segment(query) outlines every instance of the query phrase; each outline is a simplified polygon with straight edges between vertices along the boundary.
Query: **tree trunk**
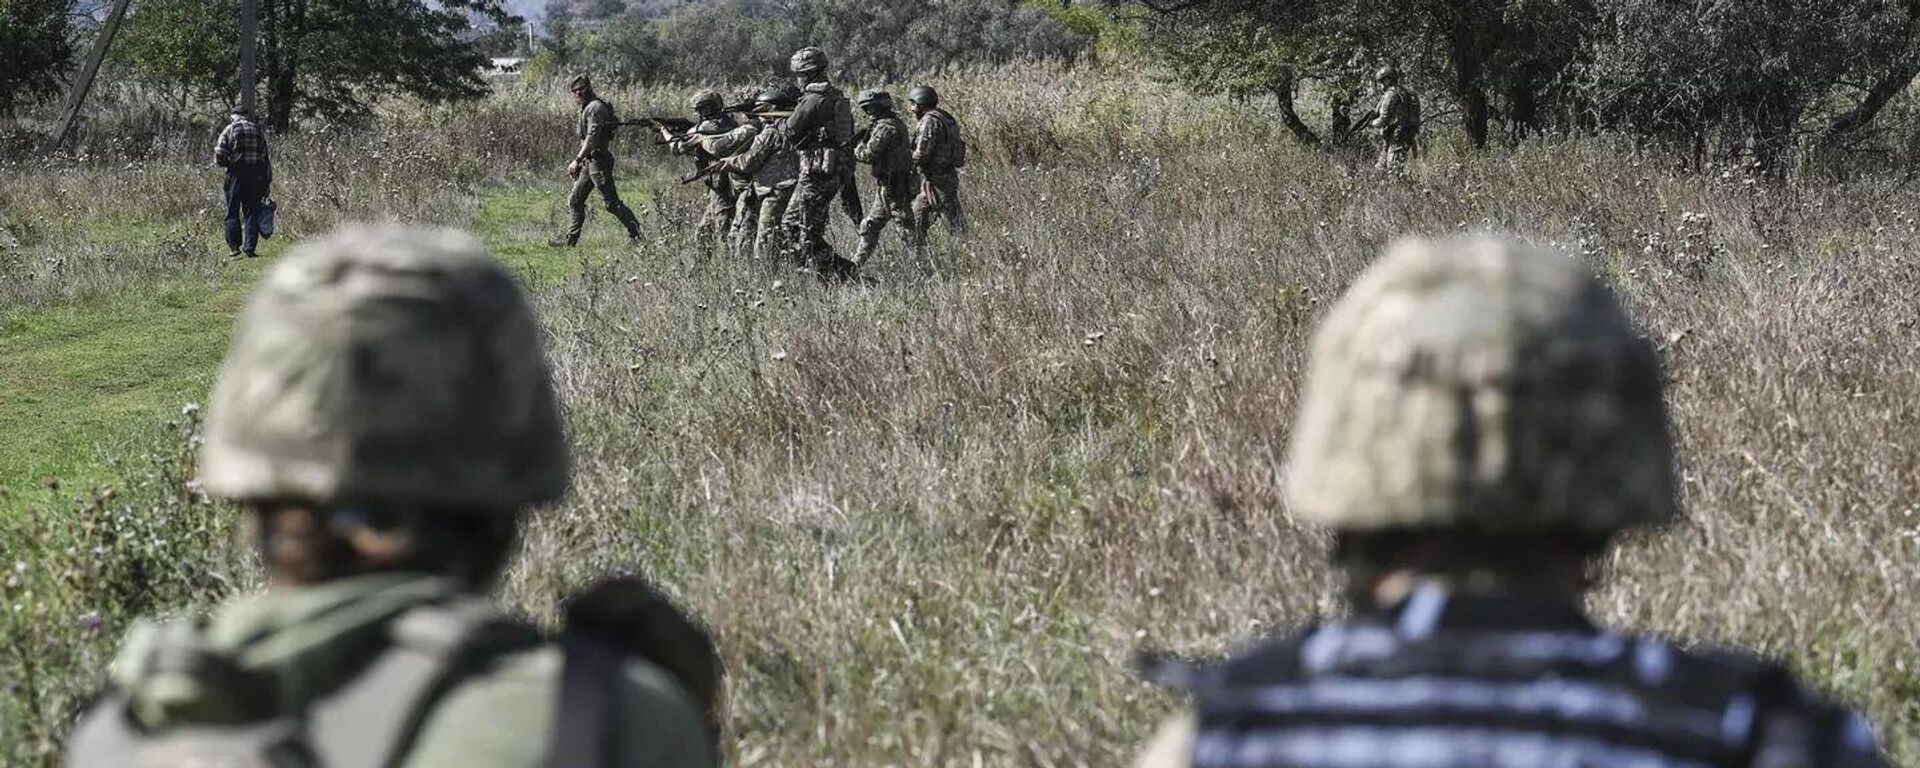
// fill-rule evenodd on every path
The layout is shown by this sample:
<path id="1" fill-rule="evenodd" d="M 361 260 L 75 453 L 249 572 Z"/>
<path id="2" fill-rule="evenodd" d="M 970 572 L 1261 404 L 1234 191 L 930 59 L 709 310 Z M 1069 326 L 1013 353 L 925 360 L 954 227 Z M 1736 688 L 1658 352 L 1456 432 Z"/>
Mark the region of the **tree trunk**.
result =
<path id="1" fill-rule="evenodd" d="M 1819 140 L 1822 149 L 1837 149 L 1849 138 L 1868 127 L 1892 100 L 1901 94 L 1920 73 L 1920 59 L 1908 59 L 1895 65 L 1892 70 L 1874 84 L 1860 103 L 1832 123 Z"/>
<path id="2" fill-rule="evenodd" d="M 1269 88 L 1276 101 L 1283 123 L 1292 133 L 1296 141 L 1303 145 L 1317 145 L 1321 143 L 1321 139 L 1298 115 L 1296 104 L 1296 76 L 1291 68 L 1282 68 L 1270 83 Z"/>
<path id="3" fill-rule="evenodd" d="M 1490 116 L 1489 100 L 1484 90 L 1477 85 L 1462 88 L 1460 99 L 1465 129 L 1474 149 L 1484 149 L 1488 140 Z"/>

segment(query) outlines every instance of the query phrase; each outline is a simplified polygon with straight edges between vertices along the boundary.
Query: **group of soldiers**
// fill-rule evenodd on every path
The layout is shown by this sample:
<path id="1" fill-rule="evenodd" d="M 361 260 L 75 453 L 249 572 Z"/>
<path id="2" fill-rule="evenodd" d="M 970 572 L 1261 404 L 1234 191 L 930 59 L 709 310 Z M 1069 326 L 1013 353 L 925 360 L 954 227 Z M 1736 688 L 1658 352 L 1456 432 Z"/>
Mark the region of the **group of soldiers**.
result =
<path id="1" fill-rule="evenodd" d="M 111 668 L 109 686 L 79 722 L 66 755 L 71 766 L 339 768 L 714 766 L 724 752 L 722 664 L 701 624 L 638 579 L 613 579 L 567 601 L 565 628 L 553 633 L 511 618 L 485 597 L 501 575 L 529 513 L 564 496 L 570 451 L 537 324 L 517 283 L 474 239 L 459 232 L 356 226 L 300 245 L 268 270 L 243 315 L 212 395 L 199 470 L 205 489 L 243 508 L 270 588 L 221 606 L 208 618 L 138 623 Z M 1659 358 L 1612 292 L 1577 260 L 1501 236 L 1399 241 L 1332 308 L 1317 333 L 1297 414 L 1272 414 L 1272 428 L 1293 430 L 1285 477 L 1289 513 L 1334 532 L 1331 563 L 1345 578 L 1349 617 L 1284 632 L 1217 663 L 1146 658 L 1144 676 L 1190 694 L 1193 708 L 1169 721 L 1138 759 L 1139 768 L 1486 768 L 1558 766 L 1673 768 L 1880 768 L 1887 763 L 1866 720 L 1815 695 L 1780 666 L 1736 651 L 1693 647 L 1596 627 L 1582 607 L 1596 567 L 1619 536 L 1678 516 L 1673 442 Z M 842 188 L 845 157 L 872 165 L 877 191 L 862 246 L 891 220 L 920 236 L 926 215 L 958 202 L 934 96 L 917 94 L 914 137 L 879 94 L 861 96 L 872 126 L 855 142 L 846 100 L 825 81 L 818 51 L 801 51 L 793 65 L 806 84 L 786 117 L 787 94 L 766 94 L 745 125 L 729 126 L 704 97 L 701 137 L 728 171 L 751 179 L 756 249 L 767 252 L 769 230 L 791 234 L 819 254 L 819 227 Z M 630 230 L 635 226 L 615 192 L 601 127 L 612 119 L 580 79 L 583 109 L 574 201 L 598 191 Z"/>
<path id="2" fill-rule="evenodd" d="M 944 220 L 955 233 L 965 232 L 959 173 L 966 161 L 966 146 L 957 118 L 942 106 L 937 89 L 921 84 L 907 94 L 913 123 L 910 127 L 889 91 L 870 88 L 851 100 L 829 80 L 827 54 L 811 46 L 794 53 L 788 65 L 795 82 L 761 89 L 741 111 L 730 111 L 722 94 L 712 90 L 698 91 L 688 104 L 697 118 L 687 130 L 655 124 L 671 153 L 695 158 L 708 199 L 696 232 L 704 246 L 764 260 L 783 259 L 828 279 L 850 279 L 877 254 L 883 232 L 892 224 L 909 252 L 923 250 L 935 220 Z M 615 192 L 609 143 L 618 120 L 607 101 L 594 92 L 590 78 L 582 73 L 569 82 L 581 110 L 577 128 L 582 144 L 569 170 L 576 180 L 568 202 L 572 218 L 566 235 L 551 242 L 558 247 L 577 244 L 588 198 L 595 189 L 632 239 L 639 235 L 637 220 Z M 858 224 L 859 244 L 849 257 L 829 244 L 827 233 L 835 201 Z M 862 204 L 856 166 L 866 165 L 873 189 L 871 200 Z M 855 108 L 867 118 L 865 127 L 856 127 Z"/>

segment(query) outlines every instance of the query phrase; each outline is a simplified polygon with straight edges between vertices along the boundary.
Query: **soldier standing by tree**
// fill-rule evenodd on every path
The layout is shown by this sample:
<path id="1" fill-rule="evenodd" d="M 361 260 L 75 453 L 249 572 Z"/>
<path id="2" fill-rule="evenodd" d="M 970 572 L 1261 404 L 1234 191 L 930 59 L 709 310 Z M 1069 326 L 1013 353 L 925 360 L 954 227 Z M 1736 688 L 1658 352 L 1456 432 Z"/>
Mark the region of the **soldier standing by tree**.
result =
<path id="1" fill-rule="evenodd" d="M 853 259 L 858 265 L 865 266 L 877 248 L 882 232 L 890 222 L 898 227 L 907 246 L 915 249 L 919 244 L 919 230 L 914 224 L 913 200 L 919 184 L 912 160 L 910 135 L 905 124 L 896 114 L 894 99 L 885 90 L 873 89 L 860 94 L 858 106 L 872 120 L 853 150 L 855 159 L 870 166 L 875 185 L 873 200 L 860 227 L 860 245 Z"/>
<path id="2" fill-rule="evenodd" d="M 637 243 L 640 237 L 639 224 L 634 214 L 619 198 L 613 174 L 614 158 L 610 146 L 618 120 L 612 106 L 596 94 L 587 74 L 577 74 L 569 82 L 569 89 L 580 108 L 577 131 L 581 144 L 568 166 L 568 174 L 574 181 L 568 199 L 570 222 L 564 237 L 549 240 L 549 245 L 556 247 L 573 247 L 577 244 L 584 226 L 587 198 L 597 190 L 606 209 L 617 218 L 627 232 L 629 245 Z"/>
<path id="3" fill-rule="evenodd" d="M 224 189 L 225 203 L 224 235 L 232 256 L 255 257 L 260 233 L 260 222 L 264 200 L 270 195 L 273 173 L 268 143 L 264 131 L 252 119 L 250 110 L 241 104 L 231 110 L 229 123 L 217 138 L 214 154 L 216 164 L 225 169 Z"/>
<path id="4" fill-rule="evenodd" d="M 959 169 L 965 165 L 966 146 L 956 119 L 940 106 L 940 95 L 932 86 L 920 85 L 911 90 L 909 96 L 918 123 L 911 157 L 922 178 L 922 190 L 913 203 L 914 221 L 919 230 L 916 242 L 924 244 L 936 217 L 944 218 L 954 234 L 964 234 L 967 227 L 961 204 Z"/>
<path id="5" fill-rule="evenodd" d="M 1282 635 L 1218 664 L 1148 661 L 1148 675 L 1194 695 L 1197 713 L 1170 724 L 1137 764 L 1141 768 L 1396 766 L 1677 766 L 1877 768 L 1883 764 L 1868 723 L 1811 695 L 1777 665 L 1729 651 L 1682 648 L 1657 637 L 1621 634 L 1595 627 L 1581 608 L 1598 560 L 1621 532 L 1674 520 L 1679 502 L 1658 357 L 1615 298 L 1578 260 L 1509 240 L 1480 237 L 1446 241 L 1404 240 L 1356 282 L 1321 325 L 1293 437 L 1286 486 L 1290 512 L 1335 532 L 1333 559 L 1346 576 L 1351 618 Z"/>
<path id="6" fill-rule="evenodd" d="M 857 265 L 835 253 L 825 237 L 832 205 L 849 175 L 848 166 L 852 161 L 848 148 L 854 133 L 851 101 L 827 80 L 828 57 L 820 48 L 806 47 L 792 55 L 789 67 L 803 93 L 786 127 L 793 149 L 799 153 L 799 178 L 784 220 L 797 261 L 823 278 L 853 278 Z"/>
<path id="7" fill-rule="evenodd" d="M 701 90 L 689 102 L 698 120 L 688 134 L 676 135 L 665 127 L 659 129 L 671 152 L 677 155 L 703 157 L 710 161 L 714 157 L 706 152 L 701 139 L 725 134 L 740 127 L 734 119 L 723 111 L 725 104 L 721 94 L 712 90 Z M 697 237 L 705 249 L 716 244 L 724 250 L 739 192 L 730 173 L 708 173 L 702 181 L 708 191 L 708 200 L 697 229 Z"/>
<path id="8" fill-rule="evenodd" d="M 1382 88 L 1380 100 L 1370 125 L 1381 132 L 1382 147 L 1377 166 L 1380 170 L 1399 170 L 1417 151 L 1417 141 L 1422 121 L 1420 101 L 1417 94 L 1401 84 L 1401 75 L 1396 67 L 1390 65 L 1381 68 L 1376 74 L 1376 80 Z"/>

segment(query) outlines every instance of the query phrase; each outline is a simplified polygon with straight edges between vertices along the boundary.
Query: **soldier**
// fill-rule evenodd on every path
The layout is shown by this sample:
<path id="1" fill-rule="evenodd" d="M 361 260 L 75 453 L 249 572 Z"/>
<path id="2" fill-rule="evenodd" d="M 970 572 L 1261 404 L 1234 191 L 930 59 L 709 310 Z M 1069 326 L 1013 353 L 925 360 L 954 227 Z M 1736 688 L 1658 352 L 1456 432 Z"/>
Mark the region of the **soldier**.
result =
<path id="1" fill-rule="evenodd" d="M 225 169 L 224 189 L 226 205 L 224 235 L 233 257 L 255 258 L 260 231 L 260 222 L 264 201 L 271 193 L 272 165 L 266 135 L 251 119 L 251 109 L 237 104 L 230 112 L 230 121 L 218 137 L 214 153 L 216 164 Z"/>
<path id="2" fill-rule="evenodd" d="M 1376 80 L 1383 90 L 1380 101 L 1370 125 L 1381 132 L 1382 146 L 1377 166 L 1382 170 L 1400 170 L 1417 150 L 1417 140 L 1421 125 L 1421 103 L 1416 93 L 1401 85 L 1401 77 L 1397 68 L 1390 65 L 1382 68 L 1376 73 Z"/>
<path id="3" fill-rule="evenodd" d="M 568 166 L 568 174 L 574 181 L 569 197 L 570 224 L 564 237 L 550 240 L 549 245 L 556 247 L 573 247 L 577 244 L 585 222 L 587 198 L 597 190 L 607 210 L 617 218 L 627 232 L 629 245 L 636 244 L 640 237 L 639 224 L 634 214 L 619 198 L 613 174 L 614 157 L 610 145 L 618 121 L 613 107 L 595 93 L 588 75 L 578 74 L 569 81 L 569 89 L 581 109 L 578 120 L 577 134 L 581 142 L 575 156 Z"/>
<path id="4" fill-rule="evenodd" d="M 71 766 L 291 766 L 339 768 L 576 765 L 701 768 L 715 764 L 710 735 L 688 690 L 663 668 L 569 631 L 559 645 L 497 611 L 484 596 L 501 573 L 528 509 L 559 499 L 568 484 L 568 450 L 533 318 L 515 281 L 470 237 L 449 231 L 352 227 L 298 248 L 266 274 L 245 313 L 212 396 L 200 477 L 209 492 L 244 505 L 270 583 L 266 592 L 218 606 L 209 619 L 137 624 L 112 668 L 112 687 L 83 719 L 68 746 Z"/>
<path id="5" fill-rule="evenodd" d="M 1320 329 L 1291 445 L 1287 498 L 1293 515 L 1334 529 L 1333 559 L 1346 576 L 1352 617 L 1272 639 L 1219 664 L 1147 661 L 1148 675 L 1193 695 L 1196 713 L 1170 723 L 1136 765 L 1141 768 L 1313 766 L 1813 766 L 1877 768 L 1882 762 L 1867 722 L 1815 697 L 1775 665 L 1731 651 L 1684 649 L 1662 639 L 1600 630 L 1581 611 L 1590 573 L 1617 533 L 1674 519 L 1677 513 L 1673 453 L 1657 356 L 1611 293 L 1576 260 L 1503 239 L 1479 237 L 1444 241 L 1404 240 L 1354 285 Z"/>
<path id="6" fill-rule="evenodd" d="M 922 188 L 913 205 L 914 219 L 919 231 L 916 242 L 925 243 L 935 217 L 943 217 L 954 234 L 963 234 L 967 227 L 961 207 L 959 169 L 965 165 L 966 148 L 957 120 L 948 112 L 939 107 L 940 97 L 934 87 L 922 85 L 910 90 L 909 97 L 918 123 L 911 157 L 922 178 Z"/>
<path id="7" fill-rule="evenodd" d="M 882 231 L 890 221 L 897 225 L 908 248 L 917 248 L 919 232 L 914 225 L 913 199 L 920 186 L 913 166 L 910 146 L 911 138 L 903 121 L 896 115 L 893 98 L 885 90 L 871 89 L 860 93 L 858 105 L 871 121 L 853 149 L 855 159 L 870 166 L 875 185 L 873 201 L 859 231 L 861 242 L 853 260 L 862 267 L 869 261 L 878 245 Z"/>
<path id="8" fill-rule="evenodd" d="M 788 208 L 799 175 L 799 156 L 791 148 L 784 122 L 799 99 L 799 89 L 790 85 L 765 89 L 754 97 L 756 102 L 749 124 L 708 142 L 709 151 L 721 158 L 722 172 L 745 178 L 736 221 L 746 222 L 739 230 L 736 247 L 743 252 L 750 250 L 755 259 L 769 260 L 779 255 L 785 244 L 785 231 L 781 223 Z"/>
<path id="9" fill-rule="evenodd" d="M 799 154 L 799 177 L 784 219 L 796 261 L 823 277 L 851 278 L 856 272 L 854 263 L 836 254 L 825 238 L 832 204 L 840 192 L 852 159 L 848 150 L 854 130 L 851 103 L 842 92 L 827 81 L 828 60 L 824 52 L 814 46 L 797 51 L 790 59 L 790 69 L 803 93 L 785 128 L 793 147 Z"/>
<path id="10" fill-rule="evenodd" d="M 659 130 L 673 154 L 694 157 L 709 161 L 714 157 L 705 151 L 701 139 L 725 134 L 740 127 L 733 117 L 724 112 L 725 104 L 722 95 L 712 90 L 703 90 L 693 96 L 690 103 L 698 121 L 688 134 L 676 135 L 664 127 Z M 710 173 L 702 180 L 708 191 L 708 201 L 697 229 L 697 236 L 704 245 L 719 242 L 724 250 L 726 237 L 730 231 L 738 194 L 733 179 L 727 173 Z"/>

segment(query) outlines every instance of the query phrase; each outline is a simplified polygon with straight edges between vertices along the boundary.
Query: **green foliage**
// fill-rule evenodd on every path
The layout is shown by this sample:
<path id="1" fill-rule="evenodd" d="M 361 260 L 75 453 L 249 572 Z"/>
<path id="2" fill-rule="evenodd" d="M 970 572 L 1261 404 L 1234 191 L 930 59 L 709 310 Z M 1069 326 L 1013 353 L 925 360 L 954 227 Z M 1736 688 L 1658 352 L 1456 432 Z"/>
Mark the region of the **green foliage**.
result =
<path id="1" fill-rule="evenodd" d="M 63 0 L 0 0 L 0 115 L 6 115 L 58 91 L 60 70 L 72 56 L 68 3 Z"/>
<path id="2" fill-rule="evenodd" d="M 230 100 L 237 91 L 238 21 L 234 4 L 229 0 L 144 0 L 135 4 L 109 54 L 114 60 L 128 65 L 147 82 L 174 92 L 182 109 L 188 99 L 219 101 Z"/>
<path id="3" fill-rule="evenodd" d="M 1088 6 L 1060 3 L 1049 0 L 1023 0 L 1022 4 L 1040 12 L 1067 30 L 1091 41 L 1091 50 L 1096 57 L 1103 59 L 1136 54 L 1143 48 L 1143 41 L 1139 25 Z"/>

